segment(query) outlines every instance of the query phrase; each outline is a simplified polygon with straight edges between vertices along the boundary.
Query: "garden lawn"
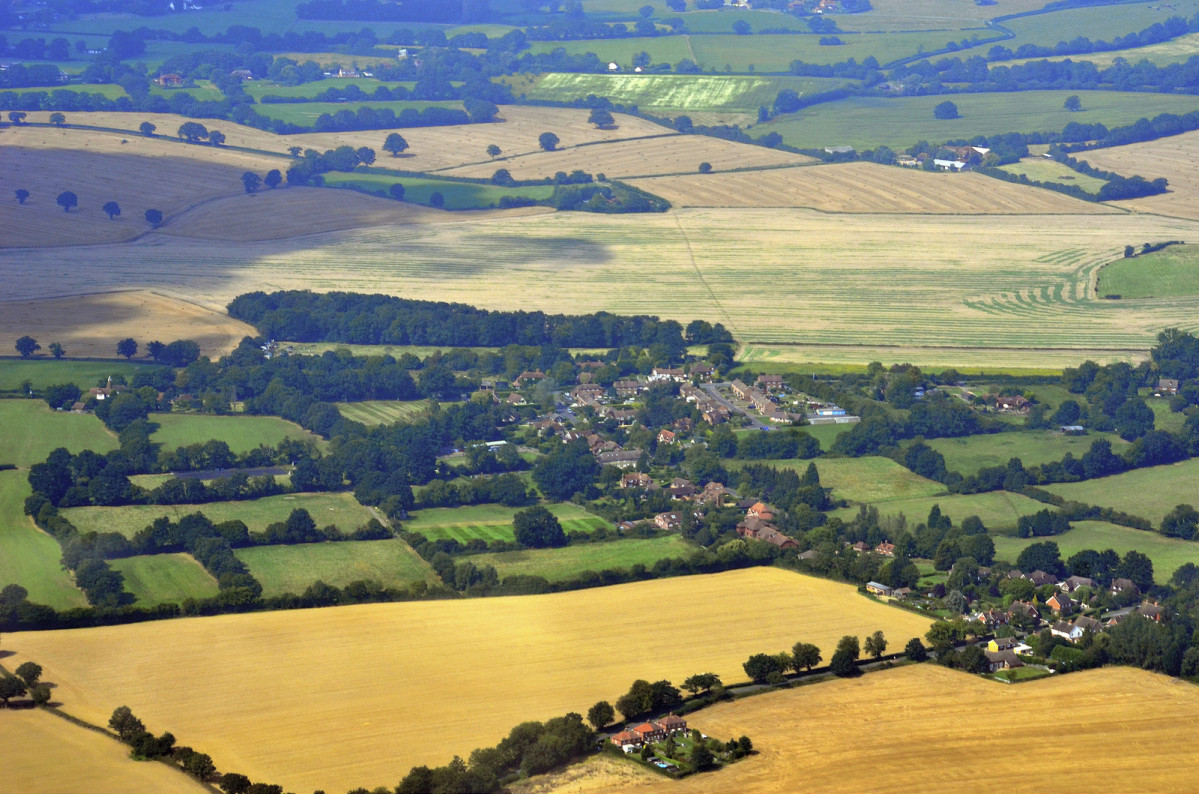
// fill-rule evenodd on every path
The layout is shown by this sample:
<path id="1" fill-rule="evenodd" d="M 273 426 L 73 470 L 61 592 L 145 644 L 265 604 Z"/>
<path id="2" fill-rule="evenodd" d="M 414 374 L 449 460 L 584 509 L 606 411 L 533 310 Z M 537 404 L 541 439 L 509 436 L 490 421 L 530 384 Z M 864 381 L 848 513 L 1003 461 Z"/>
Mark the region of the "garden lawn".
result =
<path id="1" fill-rule="evenodd" d="M 138 606 L 148 607 L 163 603 L 178 603 L 187 598 L 202 599 L 214 597 L 218 594 L 217 581 L 193 558 L 186 553 L 138 556 L 111 561 L 110 566 L 124 575 L 124 589 L 134 595 Z"/>
<path id="2" fill-rule="evenodd" d="M 1199 505 L 1199 459 L 1192 459 L 1176 464 L 1139 469 L 1112 476 L 1075 483 L 1042 486 L 1045 490 L 1069 500 L 1111 508 L 1145 518 L 1158 525 L 1167 513 L 1179 504 Z"/>
<path id="3" fill-rule="evenodd" d="M 1111 442 L 1114 451 L 1118 454 L 1127 444 L 1115 434 L 1098 432 L 1077 436 L 1070 436 L 1048 430 L 1029 430 L 931 440 L 926 443 L 944 456 L 947 469 L 967 475 L 977 473 L 981 468 L 1006 465 L 1011 458 L 1019 458 L 1026 467 L 1059 460 L 1068 452 L 1079 458 L 1088 451 L 1094 441 L 1104 439 Z"/>
<path id="4" fill-rule="evenodd" d="M 1153 563 L 1155 580 L 1160 583 L 1166 583 L 1173 572 L 1186 563 L 1199 564 L 1199 542 L 1161 536 L 1153 531 L 1144 531 L 1100 521 L 1075 521 L 1070 531 L 1061 535 L 1021 539 L 1016 537 L 992 535 L 996 549 L 996 558 L 1014 562 L 1024 548 L 1034 542 L 1053 541 L 1058 545 L 1063 561 L 1083 549 L 1103 550 L 1111 549 L 1123 556 L 1127 551 L 1134 550 L 1145 554 Z"/>
<path id="5" fill-rule="evenodd" d="M 403 525 L 406 530 L 420 533 L 430 540 L 452 538 L 464 543 L 473 539 L 514 541 L 513 518 L 518 509 L 495 504 L 485 504 L 452 508 L 428 508 L 413 512 L 410 519 Z M 609 522 L 570 503 L 549 504 L 546 508 L 558 518 L 566 532 L 582 532 L 589 533 L 600 527 L 609 527 Z"/>
<path id="6" fill-rule="evenodd" d="M 949 516 L 956 525 L 968 516 L 977 515 L 988 529 L 1014 529 L 1020 516 L 1032 514 L 1046 508 L 1046 505 L 1021 495 L 1003 491 L 971 495 L 947 495 L 888 501 L 876 503 L 881 515 L 903 514 L 911 526 L 925 521 L 932 507 L 938 504 L 943 515 Z M 836 510 L 829 513 L 846 521 L 852 520 L 859 512 L 856 506 Z"/>
<path id="7" fill-rule="evenodd" d="M 572 578 L 586 571 L 597 572 L 608 569 L 627 569 L 636 564 L 650 567 L 660 559 L 688 556 L 698 548 L 676 535 L 648 539 L 627 539 L 587 544 L 578 544 L 555 549 L 538 549 L 485 554 L 463 558 L 478 566 L 489 565 L 494 566 L 500 578 L 515 575 L 540 576 L 552 582 Z"/>
<path id="8" fill-rule="evenodd" d="M 0 588 L 9 584 L 19 584 L 27 590 L 31 601 L 63 610 L 88 605 L 85 598 L 60 565 L 61 549 L 54 539 L 37 529 L 23 511 L 24 500 L 31 492 L 24 471 L 0 471 Z"/>
<path id="9" fill-rule="evenodd" d="M 319 528 L 332 524 L 347 532 L 361 527 L 373 517 L 371 511 L 361 505 L 348 493 L 301 493 L 277 495 L 254 500 L 206 503 L 197 505 L 132 505 L 120 507 L 80 507 L 63 509 L 61 513 L 81 531 L 116 532 L 130 538 L 160 516 L 168 516 L 174 520 L 195 512 L 202 512 L 216 523 L 237 519 L 245 522 L 251 532 L 261 532 L 271 523 L 285 521 L 293 510 L 301 508 L 309 511 Z"/>
<path id="10" fill-rule="evenodd" d="M 31 399 L 19 400 L 0 400 L 0 463 L 25 467 L 44 461 L 51 451 L 62 446 L 75 453 L 88 449 L 103 453 L 119 448 L 118 441 L 95 416 L 50 410 L 44 401 Z"/>
<path id="11" fill-rule="evenodd" d="M 350 582 L 364 580 L 374 581 L 385 587 L 403 587 L 415 581 L 436 581 L 436 576 L 425 562 L 409 546 L 399 539 L 333 542 L 328 543 L 268 546 L 238 549 L 234 554 L 248 566 L 252 575 L 262 583 L 265 595 L 269 597 L 289 593 L 300 594 L 317 579 L 334 586 L 343 587 Z"/>
<path id="12" fill-rule="evenodd" d="M 306 440 L 319 444 L 323 443 L 318 437 L 299 426 L 278 417 L 264 416 L 222 416 L 191 414 L 154 414 L 149 419 L 160 426 L 151 437 L 151 441 L 162 445 L 163 449 L 169 450 L 188 445 L 205 443 L 210 440 L 218 440 L 226 442 L 234 453 L 242 454 L 263 445 L 273 447 L 285 439 Z"/>

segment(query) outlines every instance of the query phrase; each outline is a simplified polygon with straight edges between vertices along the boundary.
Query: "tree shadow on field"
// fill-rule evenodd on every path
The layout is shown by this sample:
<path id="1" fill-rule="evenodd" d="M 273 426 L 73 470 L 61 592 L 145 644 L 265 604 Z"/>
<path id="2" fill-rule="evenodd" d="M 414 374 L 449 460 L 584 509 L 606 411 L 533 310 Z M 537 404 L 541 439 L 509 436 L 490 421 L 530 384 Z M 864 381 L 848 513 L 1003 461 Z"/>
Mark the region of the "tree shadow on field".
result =
<path id="1" fill-rule="evenodd" d="M 0 660 L 16 655 L 16 651 L 0 649 Z"/>

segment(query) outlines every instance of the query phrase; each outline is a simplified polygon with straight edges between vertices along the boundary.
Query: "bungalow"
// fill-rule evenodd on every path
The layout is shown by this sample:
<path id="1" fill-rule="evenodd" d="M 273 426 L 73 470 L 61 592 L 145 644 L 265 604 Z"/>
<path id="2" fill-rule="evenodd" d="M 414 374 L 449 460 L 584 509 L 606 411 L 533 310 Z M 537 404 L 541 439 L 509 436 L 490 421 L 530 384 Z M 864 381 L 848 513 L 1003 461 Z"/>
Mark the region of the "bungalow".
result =
<path id="1" fill-rule="evenodd" d="M 693 496 L 697 493 L 697 487 L 690 481 L 683 478 L 677 478 L 671 481 L 669 488 L 672 499 L 686 499 Z"/>
<path id="2" fill-rule="evenodd" d="M 1155 395 L 1170 396 L 1176 395 L 1179 387 L 1179 382 L 1177 379 L 1165 378 L 1160 378 L 1157 383 L 1155 390 Z"/>
<path id="3" fill-rule="evenodd" d="M 633 449 L 631 450 L 618 450 L 602 452 L 596 455 L 597 459 L 601 466 L 608 465 L 614 466 L 618 468 L 628 468 L 636 466 L 642 455 L 642 450 Z"/>
<path id="4" fill-rule="evenodd" d="M 244 80 L 253 81 L 253 73 L 248 69 L 235 69 L 230 72 L 228 76 Z"/>
<path id="5" fill-rule="evenodd" d="M 1113 596 L 1122 593 L 1129 592 L 1135 595 L 1140 595 L 1139 587 L 1129 579 L 1125 578 L 1115 578 L 1111 585 L 1110 591 Z"/>
<path id="6" fill-rule="evenodd" d="M 1087 577 L 1075 576 L 1068 576 L 1064 581 L 1058 583 L 1058 587 L 1064 592 L 1068 593 L 1077 591 L 1081 587 L 1095 588 L 1096 584 L 1093 579 Z"/>
<path id="7" fill-rule="evenodd" d="M 635 396 L 645 390 L 645 385 L 635 380 L 626 380 L 617 380 L 613 385 L 613 389 L 619 397 L 626 398 Z"/>
<path id="8" fill-rule="evenodd" d="M 640 472 L 628 472 L 621 475 L 619 486 L 621 488 L 638 488 L 647 489 L 655 486 L 654 480 L 649 474 Z"/>
<path id="9" fill-rule="evenodd" d="M 652 382 L 664 382 L 669 381 L 682 383 L 686 381 L 686 376 L 685 371 L 681 368 L 676 368 L 654 367 L 647 379 Z"/>
<path id="10" fill-rule="evenodd" d="M 1032 403 L 1021 395 L 1015 395 L 1011 396 L 997 396 L 994 401 L 996 409 L 1001 412 L 1012 413 L 1027 414 L 1031 409 Z"/>
<path id="11" fill-rule="evenodd" d="M 738 534 L 745 538 L 766 542 L 782 549 L 798 547 L 798 543 L 793 539 L 785 535 L 768 523 L 755 518 L 751 518 L 737 525 L 736 530 Z"/>
<path id="12" fill-rule="evenodd" d="M 902 587 L 892 590 L 892 596 L 896 598 L 905 598 L 911 595 L 912 590 L 908 587 Z"/>
<path id="13" fill-rule="evenodd" d="M 763 374 L 758 376 L 756 383 L 757 388 L 767 391 L 776 391 L 785 389 L 786 385 L 783 376 Z"/>
<path id="14" fill-rule="evenodd" d="M 895 557 L 895 545 L 886 541 L 883 541 L 875 547 L 875 551 L 881 555 L 891 557 Z"/>
<path id="15" fill-rule="evenodd" d="M 715 368 L 710 364 L 706 362 L 698 362 L 691 365 L 690 370 L 691 376 L 697 378 L 702 381 L 707 382 L 711 380 Z"/>
<path id="16" fill-rule="evenodd" d="M 998 651 L 986 650 L 984 653 L 986 657 L 988 666 L 988 671 L 993 673 L 1005 669 L 1019 668 L 1024 666 L 1017 656 L 1015 652 L 1011 650 L 1004 650 Z"/>
<path id="17" fill-rule="evenodd" d="M 507 403 L 512 406 L 524 406 L 529 404 L 524 397 L 524 396 L 517 392 L 512 392 L 506 399 Z"/>
<path id="18" fill-rule="evenodd" d="M 676 433 L 668 429 L 664 429 L 659 432 L 657 438 L 658 444 L 673 444 L 677 439 Z"/>
<path id="19" fill-rule="evenodd" d="M 513 386 L 517 388 L 521 388 L 532 383 L 541 381 L 546 378 L 545 374 L 539 370 L 522 372 L 513 382 Z"/>
<path id="20" fill-rule="evenodd" d="M 1056 584 L 1058 580 L 1056 576 L 1040 570 L 1036 570 L 1024 577 L 1029 580 L 1034 586 L 1039 587 L 1048 584 Z"/>
<path id="21" fill-rule="evenodd" d="M 672 531 L 681 529 L 682 525 L 682 514 L 675 512 L 664 512 L 655 516 L 654 522 L 661 530 Z"/>
<path id="22" fill-rule="evenodd" d="M 1156 623 L 1161 623 L 1165 616 L 1165 610 L 1162 606 L 1152 603 L 1143 603 L 1136 609 L 1137 613 Z"/>
<path id="23" fill-rule="evenodd" d="M 867 592 L 878 595 L 888 596 L 892 595 L 892 588 L 884 584 L 872 581 L 870 581 L 865 585 Z"/>
<path id="24" fill-rule="evenodd" d="M 176 73 L 167 73 L 159 76 L 155 81 L 161 88 L 176 88 L 184 85 L 185 79 Z"/>
<path id="25" fill-rule="evenodd" d="M 934 165 L 941 170 L 948 170 L 959 171 L 966 167 L 967 163 L 961 160 L 951 160 L 934 158 Z"/>
<path id="26" fill-rule="evenodd" d="M 1081 639 L 1086 631 L 1097 632 L 1102 630 L 1103 624 L 1096 619 L 1085 616 L 1080 616 L 1072 623 L 1061 621 L 1054 623 L 1051 627 L 1051 634 L 1068 640 L 1073 643 Z"/>
<path id="27" fill-rule="evenodd" d="M 1063 593 L 1057 593 L 1050 597 L 1045 603 L 1056 613 L 1063 615 L 1069 615 L 1074 611 L 1075 603 L 1069 596 Z"/>
<path id="28" fill-rule="evenodd" d="M 871 547 L 866 542 L 860 541 L 853 544 L 850 548 L 854 551 L 860 554 L 866 552 L 871 551 Z"/>

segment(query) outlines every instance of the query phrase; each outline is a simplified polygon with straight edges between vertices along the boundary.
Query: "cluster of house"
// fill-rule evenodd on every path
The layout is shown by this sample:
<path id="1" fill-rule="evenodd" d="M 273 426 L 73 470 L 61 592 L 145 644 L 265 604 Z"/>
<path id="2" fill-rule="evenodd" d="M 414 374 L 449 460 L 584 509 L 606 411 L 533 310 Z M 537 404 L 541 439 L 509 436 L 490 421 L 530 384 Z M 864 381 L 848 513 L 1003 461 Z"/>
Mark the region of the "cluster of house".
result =
<path id="1" fill-rule="evenodd" d="M 701 489 L 697 488 L 693 482 L 684 478 L 675 478 L 665 488 L 674 500 L 686 501 L 701 506 L 713 505 L 720 506 L 728 500 L 737 498 L 735 493 L 719 482 L 710 482 Z M 642 472 L 627 472 L 620 477 L 619 486 L 623 489 L 638 489 L 648 491 L 659 491 L 664 489 L 649 474 Z M 662 530 L 673 531 L 682 528 L 683 514 L 679 511 L 668 511 L 657 514 L 653 519 L 653 523 Z M 624 521 L 619 526 L 623 529 L 631 529 L 636 522 Z M 697 517 L 702 519 L 702 513 L 696 513 Z"/>
<path id="2" fill-rule="evenodd" d="M 627 753 L 635 752 L 646 744 L 663 741 L 669 736 L 687 731 L 687 723 L 685 719 L 672 714 L 658 720 L 645 722 L 612 735 L 609 741 Z"/>
<path id="3" fill-rule="evenodd" d="M 732 381 L 731 390 L 736 398 L 748 403 L 768 421 L 779 423 L 791 423 L 803 415 L 788 412 L 782 409 L 775 399 L 771 398 L 770 393 L 782 391 L 787 387 L 781 375 L 760 375 L 754 386 L 748 386 L 739 379 Z"/>
<path id="4" fill-rule="evenodd" d="M 771 523 L 776 515 L 773 508 L 761 502 L 755 502 L 747 508 L 746 517 L 736 525 L 736 532 L 742 537 L 769 543 L 781 549 L 795 548 L 799 545 L 794 539 L 782 533 Z"/>
<path id="5" fill-rule="evenodd" d="M 88 401 L 94 398 L 97 401 L 104 401 L 126 390 L 126 386 L 119 384 L 113 384 L 111 375 L 109 376 L 106 386 L 102 387 L 94 387 L 88 390 L 87 394 L 80 400 L 73 403 L 71 410 L 77 412 L 85 411 Z"/>

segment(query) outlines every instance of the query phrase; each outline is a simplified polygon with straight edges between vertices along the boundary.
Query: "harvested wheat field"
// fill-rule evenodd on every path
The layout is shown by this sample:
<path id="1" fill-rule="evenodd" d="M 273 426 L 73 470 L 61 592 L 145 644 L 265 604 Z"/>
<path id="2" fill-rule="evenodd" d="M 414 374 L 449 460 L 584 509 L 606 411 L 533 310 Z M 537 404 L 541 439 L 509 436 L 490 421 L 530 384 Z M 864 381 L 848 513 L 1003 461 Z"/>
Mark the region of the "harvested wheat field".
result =
<path id="1" fill-rule="evenodd" d="M 688 717 L 690 724 L 717 738 L 750 735 L 758 755 L 719 772 L 684 780 L 614 785 L 608 791 L 638 791 L 677 794 L 718 791 L 758 794 L 781 792 L 972 792 L 1049 791 L 1124 794 L 1128 792 L 1193 792 L 1199 789 L 1199 686 L 1132 668 L 1104 668 L 1017 685 L 1006 685 L 928 664 L 908 667 L 721 704 Z"/>
<path id="2" fill-rule="evenodd" d="M 449 170 L 444 173 L 456 176 L 479 178 L 490 178 L 498 167 L 507 168 L 515 179 L 535 179 L 554 176 L 558 172 L 571 172 L 577 169 L 588 173 L 620 178 L 653 174 L 695 173 L 701 163 L 707 162 L 717 171 L 735 168 L 749 168 L 806 164 L 816 162 L 815 158 L 767 148 L 696 135 L 669 135 L 647 139 L 612 142 L 517 156 L 499 163 L 489 162 Z M 769 181 L 769 172 L 744 175 Z"/>
<path id="3" fill-rule="evenodd" d="M 510 794 L 607 794 L 614 791 L 644 788 L 663 781 L 661 777 L 632 761 L 601 754 L 551 773 L 536 776 L 509 786 Z"/>
<path id="4" fill-rule="evenodd" d="M 342 145 L 369 146 L 379 153 L 375 166 L 415 171 L 434 171 L 472 163 L 495 163 L 487 175 L 508 164 L 504 157 L 541 151 L 537 138 L 544 132 L 553 132 L 560 140 L 559 147 L 567 148 L 586 143 L 672 134 L 673 130 L 645 120 L 621 114 L 613 114 L 616 124 L 609 128 L 598 128 L 587 122 L 589 111 L 585 109 L 503 106 L 497 121 L 491 123 L 398 129 L 410 146 L 400 157 L 393 157 L 380 149 L 389 130 L 303 134 L 279 137 L 284 147 L 296 145 L 324 150 Z M 492 161 L 485 151 L 492 143 L 502 148 L 502 158 Z"/>
<path id="5" fill-rule="evenodd" d="M 199 344 L 203 355 L 215 357 L 230 351 L 246 336 L 254 336 L 258 333 L 252 326 L 229 317 L 225 313 L 175 297 L 144 290 L 133 290 L 51 299 L 0 303 L 0 347 L 10 350 L 18 337 L 28 334 L 41 341 L 44 354 L 51 340 L 61 343 L 70 357 L 116 358 L 116 343 L 129 336 L 138 341 L 144 359 L 146 342 L 156 340 L 168 343 L 180 339 L 191 339 Z"/>
<path id="6" fill-rule="evenodd" d="M 1113 171 L 1125 176 L 1139 175 L 1151 180 L 1164 176 L 1168 181 L 1167 193 L 1127 201 L 1113 202 L 1113 205 L 1145 212 L 1195 219 L 1199 219 L 1199 174 L 1194 165 L 1199 156 L 1199 132 L 1190 132 L 1145 142 L 1078 153 L 1075 156 L 1102 170 Z"/>
<path id="7" fill-rule="evenodd" d="M 299 791 L 393 784 L 414 764 L 439 764 L 499 740 L 515 723 L 586 709 L 598 699 L 616 699 L 635 678 L 680 680 L 700 670 L 712 670 L 730 681 L 744 679 L 741 663 L 753 652 L 786 650 L 801 638 L 830 651 L 840 636 L 882 630 L 898 645 L 927 631 L 929 620 L 864 599 L 848 586 L 767 567 L 714 575 L 668 579 L 553 595 L 389 604 L 190 619 L 94 629 L 4 635 L 12 666 L 32 658 L 44 666 L 67 713 L 102 723 L 115 707 L 127 703 L 152 731 L 170 730 L 182 743 L 211 754 L 219 769 L 234 770 Z"/>
<path id="8" fill-rule="evenodd" d="M 205 792 L 209 790 L 182 772 L 173 770 L 161 763 L 132 761 L 129 756 L 129 748 L 114 738 L 97 733 L 40 710 L 13 710 L 4 712 L 0 721 L 0 745 L 4 762 L 0 783 L 0 791 L 12 794 L 79 794 L 83 792 L 103 792 L 107 794 L 160 794 L 164 792 Z"/>
<path id="9" fill-rule="evenodd" d="M 466 211 L 452 212 L 367 195 L 351 191 L 300 187 L 290 187 L 285 189 L 267 190 L 251 195 L 241 194 L 213 201 L 183 213 L 158 231 L 164 235 L 236 242 L 267 241 L 374 226 L 405 226 L 471 222 L 484 219 L 497 220 L 552 212 L 549 208 L 533 207 L 495 211 Z"/>
<path id="10" fill-rule="evenodd" d="M 226 136 L 226 147 L 242 147 L 267 151 L 286 153 L 288 139 L 271 132 L 221 119 L 196 119 L 173 114 L 160 114 L 139 112 L 98 111 L 92 112 L 65 112 L 67 124 L 80 125 L 128 131 L 123 137 L 128 138 L 132 147 L 136 141 L 145 140 L 138 130 L 141 122 L 148 121 L 156 126 L 155 138 L 178 141 L 177 130 L 184 122 L 201 122 L 208 130 L 218 130 Z M 27 123 L 48 123 L 49 112 L 28 112 Z M 89 135 L 102 134 L 92 130 L 74 130 L 74 134 Z M 200 150 L 207 147 L 195 146 Z"/>
<path id="11" fill-rule="evenodd" d="M 183 209 L 216 197 L 245 193 L 239 176 L 248 169 L 261 173 L 284 164 L 284 160 L 208 146 L 198 146 L 89 130 L 54 129 L 39 127 L 10 127 L 0 131 L 0 173 L 7 200 L 0 202 L 0 247 L 16 247 L 78 244 L 129 240 L 150 230 L 144 216 L 145 209 L 159 209 L 168 220 Z M 77 194 L 78 205 L 66 213 L 56 202 L 57 195 L 68 190 Z M 101 207 L 111 200 L 118 203 L 121 215 L 111 220 Z M 27 189 L 31 195 L 23 204 L 11 200 L 15 189 Z"/>
<path id="12" fill-rule="evenodd" d="M 1001 214 L 1084 214 L 1113 213 L 1111 208 L 1045 190 L 1012 184 L 973 173 L 935 173 L 863 162 L 803 168 L 717 174 L 658 177 L 632 181 L 636 186 L 665 198 L 680 207 L 807 207 L 826 212 L 865 213 L 918 213 L 958 215 Z"/>

